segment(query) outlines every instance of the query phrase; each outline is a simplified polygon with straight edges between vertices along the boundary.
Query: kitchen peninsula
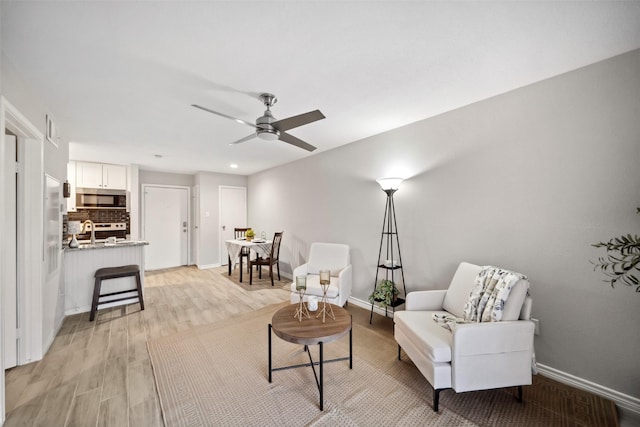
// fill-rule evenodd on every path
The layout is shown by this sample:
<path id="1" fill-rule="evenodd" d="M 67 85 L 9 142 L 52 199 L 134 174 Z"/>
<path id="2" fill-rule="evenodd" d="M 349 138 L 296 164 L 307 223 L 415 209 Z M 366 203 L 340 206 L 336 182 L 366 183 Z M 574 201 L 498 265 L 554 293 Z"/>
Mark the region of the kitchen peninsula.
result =
<path id="1" fill-rule="evenodd" d="M 139 264 L 144 287 L 144 247 L 148 245 L 148 241 L 140 241 L 122 240 L 115 243 L 80 244 L 78 248 L 65 248 L 64 255 L 65 307 L 65 315 L 73 314 L 90 311 L 94 285 L 94 275 L 97 269 L 105 267 L 114 267 L 133 264 Z M 135 279 L 131 277 L 124 277 L 103 282 L 102 288 L 106 292 L 115 292 L 130 289 L 134 289 L 131 293 L 131 300 L 120 301 L 110 304 L 101 304 L 101 308 L 122 305 L 137 301 L 135 290 Z"/>

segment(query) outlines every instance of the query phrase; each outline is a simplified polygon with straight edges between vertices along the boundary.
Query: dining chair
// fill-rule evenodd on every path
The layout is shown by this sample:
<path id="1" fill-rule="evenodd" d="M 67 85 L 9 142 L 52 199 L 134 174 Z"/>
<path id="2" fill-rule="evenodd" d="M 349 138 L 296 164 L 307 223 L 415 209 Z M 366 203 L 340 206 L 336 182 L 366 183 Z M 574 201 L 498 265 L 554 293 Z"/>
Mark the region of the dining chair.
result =
<path id="1" fill-rule="evenodd" d="M 258 255 L 255 260 L 251 261 L 250 259 L 250 285 L 252 284 L 253 266 L 257 266 L 259 270 L 259 278 L 261 278 L 262 272 L 262 266 L 269 265 L 269 273 L 271 281 L 272 286 L 274 286 L 273 273 L 273 266 L 275 263 L 277 270 L 278 276 L 278 280 L 281 280 L 280 276 L 279 265 L 279 255 L 280 245 L 282 238 L 283 232 L 275 232 L 273 240 L 271 247 L 270 256 L 263 258 Z"/>
<path id="2" fill-rule="evenodd" d="M 250 247 L 243 247 L 240 252 L 239 256 L 240 260 L 240 267 L 242 270 L 242 259 L 243 257 L 247 259 L 247 267 L 248 271 L 251 268 L 250 263 Z M 245 237 L 246 232 L 251 228 L 247 227 L 248 228 L 234 228 L 234 239 L 246 238 Z"/>

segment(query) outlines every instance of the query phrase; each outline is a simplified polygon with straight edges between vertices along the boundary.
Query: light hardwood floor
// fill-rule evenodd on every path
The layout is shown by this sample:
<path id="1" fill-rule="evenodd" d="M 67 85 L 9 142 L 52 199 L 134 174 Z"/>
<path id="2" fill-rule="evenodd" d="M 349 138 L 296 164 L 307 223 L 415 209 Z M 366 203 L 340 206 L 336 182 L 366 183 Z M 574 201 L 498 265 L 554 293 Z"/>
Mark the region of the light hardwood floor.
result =
<path id="1" fill-rule="evenodd" d="M 163 426 L 161 413 L 147 347 L 147 340 L 185 330 L 198 325 L 208 324 L 272 304 L 289 300 L 289 291 L 282 288 L 289 282 L 284 278 L 273 287 L 247 291 L 229 281 L 225 276 L 226 266 L 203 271 L 191 266 L 145 273 L 145 311 L 140 311 L 138 304 L 100 310 L 95 322 L 89 322 L 89 312 L 66 317 L 61 329 L 43 360 L 8 370 L 5 374 L 7 419 L 4 426 Z"/>

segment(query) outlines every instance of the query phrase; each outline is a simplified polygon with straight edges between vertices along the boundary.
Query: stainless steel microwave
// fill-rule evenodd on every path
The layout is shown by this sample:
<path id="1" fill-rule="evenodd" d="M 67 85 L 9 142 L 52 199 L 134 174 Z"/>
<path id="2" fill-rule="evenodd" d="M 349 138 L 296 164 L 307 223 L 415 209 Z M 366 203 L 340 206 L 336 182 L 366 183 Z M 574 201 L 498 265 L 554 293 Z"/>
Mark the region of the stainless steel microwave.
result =
<path id="1" fill-rule="evenodd" d="M 76 209 L 127 209 L 127 191 L 122 190 L 94 189 L 90 188 L 77 188 L 76 197 Z"/>

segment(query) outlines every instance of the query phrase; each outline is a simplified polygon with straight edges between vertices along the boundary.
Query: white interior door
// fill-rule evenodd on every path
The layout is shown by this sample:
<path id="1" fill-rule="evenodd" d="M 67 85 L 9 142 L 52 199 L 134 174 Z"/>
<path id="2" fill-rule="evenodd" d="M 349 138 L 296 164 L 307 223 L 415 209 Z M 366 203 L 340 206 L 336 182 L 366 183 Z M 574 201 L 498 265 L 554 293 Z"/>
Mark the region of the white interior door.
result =
<path id="1" fill-rule="evenodd" d="M 15 137 L 11 135 L 5 135 L 5 141 L 3 157 L 4 184 L 5 184 L 2 216 L 4 217 L 5 224 L 3 240 L 2 244 L 8 249 L 4 251 L 2 274 L 2 309 L 4 324 L 3 334 L 4 346 L 4 370 L 16 366 L 17 362 L 17 282 L 17 220 L 16 187 L 17 183 L 16 174 L 16 150 L 17 146 Z"/>
<path id="2" fill-rule="evenodd" d="M 219 189 L 219 207 L 220 229 L 220 265 L 228 265 L 228 256 L 226 248 L 225 241 L 234 238 L 234 228 L 240 228 L 247 227 L 247 212 L 246 187 L 237 187 L 221 186 Z"/>
<path id="3" fill-rule="evenodd" d="M 150 270 L 175 267 L 188 264 L 189 224 L 189 189 L 185 187 L 172 187 L 150 186 L 144 185 L 143 189 L 144 195 L 143 203 L 144 215 L 144 239 L 149 242 L 145 252 L 145 268 Z"/>

